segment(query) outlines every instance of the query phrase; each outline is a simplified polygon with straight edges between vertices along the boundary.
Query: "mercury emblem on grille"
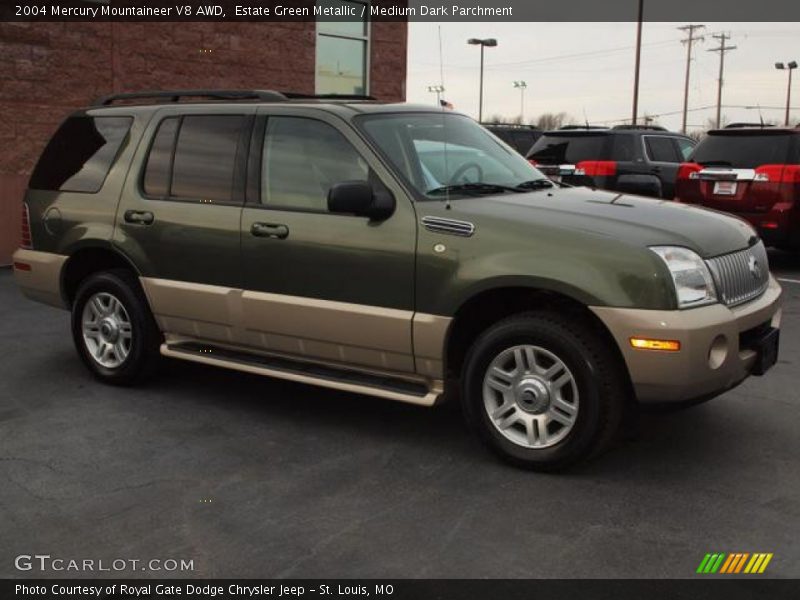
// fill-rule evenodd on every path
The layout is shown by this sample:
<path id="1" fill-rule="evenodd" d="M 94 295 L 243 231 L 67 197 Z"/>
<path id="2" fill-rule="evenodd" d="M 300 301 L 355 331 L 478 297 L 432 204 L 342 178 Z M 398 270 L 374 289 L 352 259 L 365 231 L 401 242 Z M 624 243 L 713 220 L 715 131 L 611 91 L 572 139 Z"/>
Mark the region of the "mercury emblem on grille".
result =
<path id="1" fill-rule="evenodd" d="M 748 267 L 750 272 L 754 279 L 761 279 L 761 267 L 758 261 L 754 256 L 750 256 L 748 260 Z"/>

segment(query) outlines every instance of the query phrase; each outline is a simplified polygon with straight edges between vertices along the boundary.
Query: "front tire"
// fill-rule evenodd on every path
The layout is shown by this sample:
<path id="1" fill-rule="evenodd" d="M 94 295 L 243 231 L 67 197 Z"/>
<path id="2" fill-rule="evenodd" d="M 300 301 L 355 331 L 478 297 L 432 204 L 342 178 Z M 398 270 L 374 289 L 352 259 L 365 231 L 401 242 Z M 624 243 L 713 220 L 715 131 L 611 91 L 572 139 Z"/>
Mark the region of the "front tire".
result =
<path id="1" fill-rule="evenodd" d="M 149 309 L 145 296 L 135 276 L 126 270 L 116 269 L 90 275 L 79 287 L 72 308 L 72 328 L 73 340 L 79 355 L 91 373 L 104 382 L 117 385 L 130 385 L 145 380 L 155 372 L 158 366 L 161 335 Z"/>
<path id="2" fill-rule="evenodd" d="M 468 353 L 462 384 L 465 416 L 484 442 L 503 458 L 519 466 L 545 471 L 559 470 L 606 449 L 619 429 L 629 392 L 624 375 L 612 350 L 590 322 L 566 318 L 556 313 L 542 311 L 521 314 L 499 322 L 480 335 Z"/>

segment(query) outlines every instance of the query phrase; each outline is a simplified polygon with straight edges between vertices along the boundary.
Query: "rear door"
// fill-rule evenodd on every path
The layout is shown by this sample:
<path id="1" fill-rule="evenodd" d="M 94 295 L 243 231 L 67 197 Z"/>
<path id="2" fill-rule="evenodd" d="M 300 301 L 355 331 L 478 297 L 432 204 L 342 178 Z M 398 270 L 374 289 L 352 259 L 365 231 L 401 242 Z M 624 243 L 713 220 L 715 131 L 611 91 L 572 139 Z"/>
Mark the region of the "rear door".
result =
<path id="1" fill-rule="evenodd" d="M 169 333 L 230 342 L 235 341 L 232 298 L 242 286 L 240 255 L 240 223 L 244 192 L 246 157 L 256 108 L 215 106 L 213 112 L 201 106 L 161 109 L 152 119 L 134 160 L 118 210 L 114 241 L 138 268 L 153 311 L 163 330 Z"/>
<path id="2" fill-rule="evenodd" d="M 659 178 L 661 182 L 662 192 L 662 198 L 674 198 L 675 182 L 679 166 L 683 159 L 679 151 L 676 137 L 660 135 L 643 135 L 642 139 L 648 164 L 648 172 Z"/>
<path id="3" fill-rule="evenodd" d="M 322 362 L 370 367 L 381 371 L 414 372 L 411 331 L 414 306 L 414 267 L 416 240 L 416 220 L 412 203 L 358 135 L 339 118 L 319 110 L 277 106 L 264 109 L 253 139 L 254 159 L 248 174 L 248 201 L 242 216 L 242 260 L 244 275 L 243 322 L 246 344 L 272 352 L 288 354 Z M 384 221 L 371 221 L 365 217 L 329 213 L 326 198 L 332 184 L 355 180 L 367 181 L 376 189 L 390 190 L 397 202 L 394 214 Z"/>

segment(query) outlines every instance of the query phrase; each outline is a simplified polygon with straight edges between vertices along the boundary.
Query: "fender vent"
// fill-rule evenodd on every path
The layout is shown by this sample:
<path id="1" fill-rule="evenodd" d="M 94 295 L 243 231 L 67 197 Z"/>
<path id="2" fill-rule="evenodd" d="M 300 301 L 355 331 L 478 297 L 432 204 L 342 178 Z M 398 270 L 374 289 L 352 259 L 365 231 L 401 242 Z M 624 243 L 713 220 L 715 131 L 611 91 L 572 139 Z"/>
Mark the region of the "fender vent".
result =
<path id="1" fill-rule="evenodd" d="M 422 223 L 425 228 L 432 232 L 468 237 L 473 235 L 475 228 L 474 224 L 468 222 L 445 218 L 427 216 L 422 218 Z"/>

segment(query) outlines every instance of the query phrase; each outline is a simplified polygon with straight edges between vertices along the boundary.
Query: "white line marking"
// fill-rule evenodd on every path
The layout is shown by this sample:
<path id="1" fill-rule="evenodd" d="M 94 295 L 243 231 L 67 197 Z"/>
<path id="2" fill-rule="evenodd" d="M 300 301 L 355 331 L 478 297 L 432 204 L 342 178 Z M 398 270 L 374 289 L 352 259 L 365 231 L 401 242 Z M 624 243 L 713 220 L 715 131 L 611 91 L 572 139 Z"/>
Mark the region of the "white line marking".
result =
<path id="1" fill-rule="evenodd" d="M 777 278 L 778 281 L 786 283 L 800 284 L 800 280 L 795 279 L 781 278 Z"/>

